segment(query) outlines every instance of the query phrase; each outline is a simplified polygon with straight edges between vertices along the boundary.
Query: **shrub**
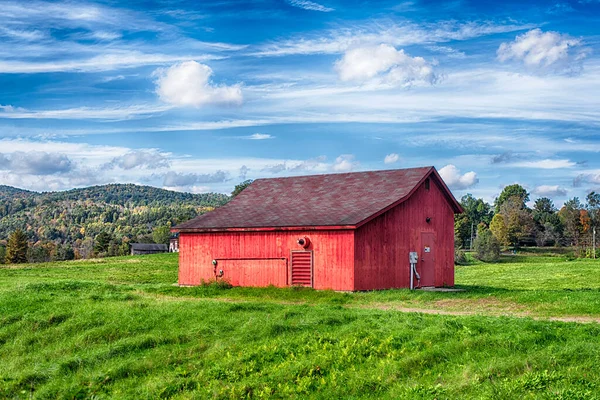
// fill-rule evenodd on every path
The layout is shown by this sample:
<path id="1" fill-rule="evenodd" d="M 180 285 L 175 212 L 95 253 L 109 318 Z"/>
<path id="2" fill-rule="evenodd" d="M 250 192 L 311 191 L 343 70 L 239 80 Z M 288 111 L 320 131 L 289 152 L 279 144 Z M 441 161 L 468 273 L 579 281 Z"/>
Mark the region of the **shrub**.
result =
<path id="1" fill-rule="evenodd" d="M 467 263 L 467 260 L 465 251 L 461 249 L 455 249 L 454 258 L 454 264 L 457 265 L 463 265 Z"/>
<path id="2" fill-rule="evenodd" d="M 479 231 L 477 237 L 474 242 L 475 257 L 482 261 L 489 262 L 493 262 L 499 260 L 500 250 L 500 244 L 499 242 L 489 229 Z"/>

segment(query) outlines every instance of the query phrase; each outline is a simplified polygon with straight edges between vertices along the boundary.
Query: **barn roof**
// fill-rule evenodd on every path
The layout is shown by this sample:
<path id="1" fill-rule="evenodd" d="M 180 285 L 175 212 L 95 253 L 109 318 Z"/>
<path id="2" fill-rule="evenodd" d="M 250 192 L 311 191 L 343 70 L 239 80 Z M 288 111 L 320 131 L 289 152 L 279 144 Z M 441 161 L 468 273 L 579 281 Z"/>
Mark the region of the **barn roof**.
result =
<path id="1" fill-rule="evenodd" d="M 257 179 L 230 202 L 223 206 L 177 226 L 172 230 L 183 232 L 199 232 L 203 231 L 268 229 L 319 228 L 335 227 L 346 228 L 355 228 L 407 199 L 427 177 L 434 176 L 439 182 L 456 214 L 462 212 L 461 207 L 441 179 L 434 167 L 389 170 L 263 179 Z"/>
<path id="2" fill-rule="evenodd" d="M 168 249 L 167 245 L 165 244 L 159 244 L 137 243 L 132 243 L 131 246 L 133 250 L 142 251 L 167 251 Z"/>

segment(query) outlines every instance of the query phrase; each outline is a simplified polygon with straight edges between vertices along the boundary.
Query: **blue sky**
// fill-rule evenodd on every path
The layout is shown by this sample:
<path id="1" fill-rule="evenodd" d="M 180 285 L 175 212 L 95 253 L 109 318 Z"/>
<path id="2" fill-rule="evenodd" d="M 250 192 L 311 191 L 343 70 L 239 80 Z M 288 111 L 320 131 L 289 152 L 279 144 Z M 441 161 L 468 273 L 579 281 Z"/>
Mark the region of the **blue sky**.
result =
<path id="1" fill-rule="evenodd" d="M 435 165 L 458 198 L 468 192 L 492 202 L 506 184 L 521 183 L 536 197 L 550 196 L 557 204 L 600 188 L 600 1 L 486 2 L 291 0 L 235 1 L 29 2 L 0 0 L 0 183 L 38 191 L 57 190 L 115 182 L 130 182 L 193 192 L 228 192 L 243 179 Z"/>

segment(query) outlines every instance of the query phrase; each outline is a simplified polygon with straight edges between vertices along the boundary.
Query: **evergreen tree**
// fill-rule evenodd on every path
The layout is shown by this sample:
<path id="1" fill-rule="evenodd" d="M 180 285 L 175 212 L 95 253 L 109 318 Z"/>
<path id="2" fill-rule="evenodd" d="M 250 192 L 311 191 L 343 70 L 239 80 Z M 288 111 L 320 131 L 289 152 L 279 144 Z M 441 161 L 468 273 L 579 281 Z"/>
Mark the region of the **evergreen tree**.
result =
<path id="1" fill-rule="evenodd" d="M 0 245 L 0 264 L 4 264 L 5 263 L 6 249 L 5 247 Z"/>
<path id="2" fill-rule="evenodd" d="M 500 244 L 496 238 L 489 229 L 478 229 L 477 237 L 474 242 L 475 256 L 477 259 L 488 262 L 493 262 L 499 260 L 500 250 Z"/>
<path id="3" fill-rule="evenodd" d="M 103 231 L 96 236 L 95 241 L 94 247 L 94 251 L 96 254 L 105 253 L 108 251 L 111 240 L 111 237 L 109 233 Z"/>
<path id="4" fill-rule="evenodd" d="M 27 237 L 23 231 L 17 228 L 9 237 L 6 252 L 6 262 L 15 264 L 27 262 L 27 258 L 28 246 Z"/>

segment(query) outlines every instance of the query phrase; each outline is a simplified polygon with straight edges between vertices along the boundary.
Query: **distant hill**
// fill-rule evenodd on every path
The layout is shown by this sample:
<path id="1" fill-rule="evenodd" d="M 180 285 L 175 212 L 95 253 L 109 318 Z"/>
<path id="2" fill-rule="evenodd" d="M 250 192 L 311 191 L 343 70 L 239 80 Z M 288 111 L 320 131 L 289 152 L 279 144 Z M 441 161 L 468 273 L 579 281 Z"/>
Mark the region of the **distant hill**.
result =
<path id="1" fill-rule="evenodd" d="M 37 193 L 26 190 L 4 185 L 0 185 L 0 200 L 19 198 L 31 196 Z"/>
<path id="2" fill-rule="evenodd" d="M 108 233 L 114 246 L 121 246 L 124 242 L 139 241 L 151 241 L 151 233 L 155 227 L 174 225 L 224 204 L 230 199 L 227 195 L 214 193 L 200 194 L 185 193 L 166 190 L 153 187 L 130 184 L 110 184 L 66 191 L 39 193 L 0 185 L 0 243 L 8 238 L 9 234 L 17 228 L 26 231 L 31 243 L 62 245 L 71 245 L 79 256 L 88 257 L 92 251 L 95 237 L 102 232 Z"/>

